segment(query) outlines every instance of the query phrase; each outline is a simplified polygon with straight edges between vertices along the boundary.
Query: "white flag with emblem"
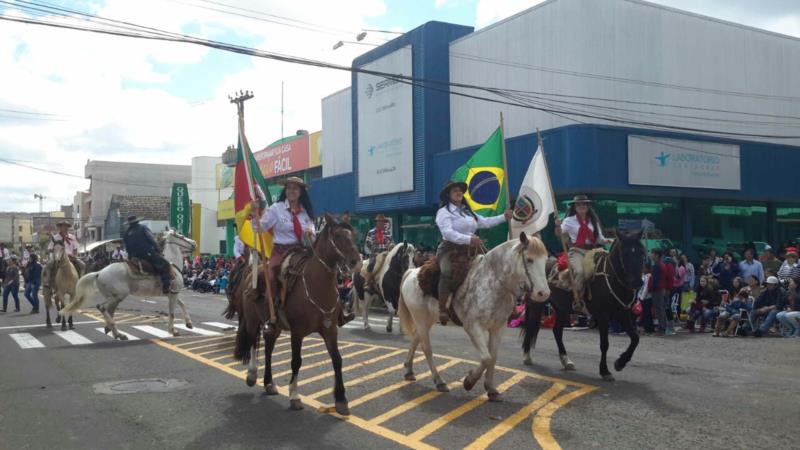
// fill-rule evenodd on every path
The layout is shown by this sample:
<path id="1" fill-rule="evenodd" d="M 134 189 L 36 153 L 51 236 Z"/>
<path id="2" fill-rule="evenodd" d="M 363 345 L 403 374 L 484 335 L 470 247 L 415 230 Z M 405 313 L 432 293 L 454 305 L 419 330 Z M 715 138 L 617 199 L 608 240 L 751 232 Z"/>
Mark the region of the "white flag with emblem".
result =
<path id="1" fill-rule="evenodd" d="M 540 145 L 533 157 L 527 172 L 523 180 L 514 208 L 511 224 L 512 236 L 517 236 L 523 231 L 529 235 L 538 232 L 547 226 L 551 215 L 554 211 L 552 187 L 543 151 Z"/>

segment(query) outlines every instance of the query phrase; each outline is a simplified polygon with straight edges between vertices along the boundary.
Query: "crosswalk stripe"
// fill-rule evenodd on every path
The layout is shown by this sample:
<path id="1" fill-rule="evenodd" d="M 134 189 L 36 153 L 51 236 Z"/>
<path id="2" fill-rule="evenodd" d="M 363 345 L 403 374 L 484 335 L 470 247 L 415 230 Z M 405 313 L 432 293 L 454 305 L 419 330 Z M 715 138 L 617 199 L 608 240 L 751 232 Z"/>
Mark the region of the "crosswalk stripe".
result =
<path id="1" fill-rule="evenodd" d="M 45 347 L 44 344 L 35 338 L 29 333 L 14 333 L 9 335 L 22 349 L 37 348 L 41 348 Z"/>
<path id="2" fill-rule="evenodd" d="M 152 326 L 146 325 L 137 325 L 132 327 L 148 334 L 155 336 L 159 338 L 168 338 L 173 336 L 168 332 Z"/>
<path id="3" fill-rule="evenodd" d="M 119 332 L 124 335 L 127 336 L 129 341 L 133 341 L 140 340 L 138 337 L 120 330 Z M 106 335 L 106 334 L 105 329 L 104 327 L 98 327 L 100 328 L 96 328 L 96 330 L 105 335 Z M 109 334 L 107 334 L 107 336 L 114 338 Z"/>
<path id="4" fill-rule="evenodd" d="M 56 335 L 69 343 L 73 345 L 84 345 L 93 343 L 88 339 L 74 331 L 70 330 L 66 331 L 53 331 Z"/>
<path id="5" fill-rule="evenodd" d="M 238 328 L 236 325 L 223 323 L 219 322 L 203 322 L 203 326 L 204 325 L 225 330 L 229 330 L 231 329 L 235 330 Z"/>
<path id="6" fill-rule="evenodd" d="M 195 327 L 190 329 L 184 324 L 175 324 L 175 327 L 180 329 L 201 335 L 206 336 L 219 336 L 223 334 L 218 332 Z"/>

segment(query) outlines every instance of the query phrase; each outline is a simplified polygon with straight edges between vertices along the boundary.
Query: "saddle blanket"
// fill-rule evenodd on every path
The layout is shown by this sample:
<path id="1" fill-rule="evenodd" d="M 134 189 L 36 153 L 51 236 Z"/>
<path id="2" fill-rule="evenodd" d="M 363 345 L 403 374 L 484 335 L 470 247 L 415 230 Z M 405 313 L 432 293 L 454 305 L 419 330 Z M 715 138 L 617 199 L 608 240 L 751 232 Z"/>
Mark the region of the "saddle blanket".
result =
<path id="1" fill-rule="evenodd" d="M 455 293 L 467 278 L 471 264 L 474 258 L 469 255 L 469 248 L 467 246 L 454 248 L 450 253 L 451 271 L 451 292 Z M 438 286 L 441 273 L 437 258 L 432 257 L 422 265 L 418 274 L 418 279 L 419 285 L 424 294 L 438 298 Z"/>
<path id="2" fill-rule="evenodd" d="M 157 275 L 153 266 L 150 262 L 136 257 L 131 257 L 125 262 L 133 276 L 139 276 L 148 277 Z M 176 277 L 175 267 L 170 264 L 170 276 L 173 281 Z"/>

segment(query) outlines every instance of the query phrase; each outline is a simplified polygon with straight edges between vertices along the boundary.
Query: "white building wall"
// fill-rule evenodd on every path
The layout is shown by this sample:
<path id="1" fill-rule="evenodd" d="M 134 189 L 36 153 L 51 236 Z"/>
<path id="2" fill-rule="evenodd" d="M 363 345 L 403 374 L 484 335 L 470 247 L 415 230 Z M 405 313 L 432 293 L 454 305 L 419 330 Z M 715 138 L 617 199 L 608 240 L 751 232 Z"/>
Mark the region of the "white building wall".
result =
<path id="1" fill-rule="evenodd" d="M 230 194 L 230 189 L 220 191 L 216 190 L 216 175 L 215 168 L 221 161 L 221 157 L 211 157 L 204 156 L 192 158 L 191 171 L 191 182 L 189 186 L 189 193 L 192 204 L 201 204 L 201 225 L 199 245 L 201 253 L 219 254 L 220 242 L 225 240 L 225 227 L 217 227 L 217 204 L 222 199 L 227 199 Z"/>
<path id="2" fill-rule="evenodd" d="M 352 172 L 352 112 L 351 89 L 347 88 L 322 99 L 322 134 L 324 141 L 324 150 L 321 154 L 323 177 L 328 177 L 345 173 Z"/>
<path id="3" fill-rule="evenodd" d="M 450 77 L 453 82 L 526 91 L 741 111 L 751 113 L 800 116 L 800 39 L 790 37 L 634 0 L 551 0 L 454 42 L 450 46 Z M 572 98 L 549 97 L 548 101 L 557 108 L 599 111 L 582 105 L 569 105 L 562 102 L 597 103 L 616 108 L 639 109 L 645 113 L 604 110 L 606 114 L 677 126 L 768 135 L 800 135 L 799 120 L 674 109 Z M 451 147 L 455 149 L 482 143 L 498 124 L 499 111 L 504 113 L 506 137 L 577 123 L 548 113 L 451 95 Z M 800 139 L 742 138 L 800 146 Z M 690 90 L 643 84 L 634 80 L 700 88 L 707 91 Z M 696 120 L 687 115 L 729 120 L 734 122 Z M 613 124 L 609 121 L 578 117 L 581 122 Z M 602 79 L 607 76 L 632 80 L 628 82 Z M 499 98 L 485 92 L 467 91 L 476 95 Z M 648 114 L 653 112 L 675 114 L 679 117 Z M 712 93 L 707 90 L 755 94 Z M 740 123 L 743 121 L 762 121 L 768 124 Z"/>

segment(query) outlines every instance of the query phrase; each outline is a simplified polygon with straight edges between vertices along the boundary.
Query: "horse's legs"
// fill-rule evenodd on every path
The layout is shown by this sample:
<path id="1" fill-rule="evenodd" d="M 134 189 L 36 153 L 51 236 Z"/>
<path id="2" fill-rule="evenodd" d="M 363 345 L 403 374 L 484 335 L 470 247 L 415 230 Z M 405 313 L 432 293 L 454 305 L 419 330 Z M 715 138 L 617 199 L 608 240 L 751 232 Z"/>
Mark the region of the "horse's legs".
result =
<path id="1" fill-rule="evenodd" d="M 633 320 L 632 313 L 628 311 L 623 312 L 622 326 L 625 332 L 629 335 L 630 341 L 628 348 L 620 356 L 614 363 L 614 367 L 616 371 L 621 371 L 631 359 L 634 352 L 639 342 L 639 337 Z"/>
<path id="2" fill-rule="evenodd" d="M 369 330 L 370 326 L 368 318 L 369 305 L 371 300 L 371 295 L 365 291 L 364 292 L 363 300 L 362 298 L 357 301 L 361 302 L 363 310 L 363 326 L 364 330 Z"/>
<path id="3" fill-rule="evenodd" d="M 594 317 L 596 318 L 600 339 L 601 358 L 600 365 L 600 373 L 604 381 L 614 381 L 614 378 L 608 369 L 606 358 L 609 345 L 608 333 L 609 327 L 608 323 L 609 319 L 607 314 L 604 312 Z"/>
<path id="4" fill-rule="evenodd" d="M 61 313 L 59 313 L 60 316 L 61 328 L 62 332 L 67 330 L 67 326 L 68 318 Z M 65 298 L 66 294 L 63 294 L 59 296 L 59 300 L 60 306 L 59 311 L 63 310 L 66 304 Z"/>
<path id="5" fill-rule="evenodd" d="M 96 307 L 102 314 L 106 323 L 105 328 L 106 333 L 111 332 L 114 339 L 127 340 L 127 336 L 119 332 L 113 317 L 116 308 L 122 299 L 116 297 L 112 297 Z"/>
<path id="6" fill-rule="evenodd" d="M 531 350 L 535 347 L 540 327 L 541 315 L 544 307 L 544 303 L 535 303 L 530 301 L 526 304 L 525 319 L 525 325 L 523 343 L 523 364 L 528 365 L 532 365 L 532 360 L 530 354 Z"/>
<path id="7" fill-rule="evenodd" d="M 177 301 L 177 294 L 171 293 L 168 296 L 168 332 L 174 336 L 179 336 L 179 333 L 176 329 L 174 325 L 175 308 Z"/>
<path id="8" fill-rule="evenodd" d="M 416 321 L 417 331 L 417 336 L 420 342 L 436 388 L 440 392 L 449 392 L 449 389 L 442 379 L 437 369 L 433 358 L 430 337 L 430 330 L 433 325 L 433 319 L 431 316 L 427 316 L 423 325 Z M 409 357 L 409 361 L 413 361 L 413 352 L 410 352 Z"/>
<path id="9" fill-rule="evenodd" d="M 559 352 L 559 358 L 564 369 L 565 370 L 575 370 L 575 365 L 569 358 L 563 342 L 563 333 L 564 329 L 568 324 L 570 319 L 569 316 L 569 305 L 564 305 L 561 307 L 555 306 L 556 312 L 556 323 L 554 324 L 553 331 L 554 336 Z"/>
<path id="10" fill-rule="evenodd" d="M 464 387 L 467 391 L 471 390 L 483 374 L 485 370 L 491 363 L 492 357 L 488 347 L 489 341 L 489 333 L 478 324 L 470 324 L 468 327 L 465 322 L 464 327 L 474 346 L 478 351 L 480 358 L 480 362 L 478 366 L 467 374 L 463 382 Z"/>
<path id="11" fill-rule="evenodd" d="M 273 381 L 271 362 L 272 355 L 277 340 L 280 335 L 280 328 L 277 333 L 269 333 L 264 335 L 265 347 L 265 362 L 264 383 L 264 387 L 266 395 L 277 395 L 278 393 L 277 389 Z"/>
<path id="12" fill-rule="evenodd" d="M 334 329 L 330 336 L 323 336 L 327 350 L 331 359 L 334 371 L 335 377 L 334 391 L 335 407 L 336 412 L 345 416 L 350 415 L 350 412 L 345 394 L 345 390 L 342 373 L 342 358 L 339 351 L 336 330 Z"/>
<path id="13" fill-rule="evenodd" d="M 484 381 L 484 386 L 490 401 L 496 402 L 501 401 L 500 393 L 496 390 L 494 382 L 495 365 L 497 358 L 498 346 L 500 338 L 500 329 L 494 329 L 489 331 L 489 340 L 488 344 L 491 360 L 486 370 L 486 373 Z"/>
<path id="14" fill-rule="evenodd" d="M 291 365 L 292 375 L 290 385 L 290 409 L 295 410 L 303 409 L 302 403 L 297 389 L 299 371 L 302 364 L 302 356 L 301 356 L 303 337 L 292 334 L 291 339 L 291 346 L 292 354 Z"/>
<path id="15" fill-rule="evenodd" d="M 393 320 L 397 312 L 396 310 L 390 301 L 385 301 L 386 307 L 387 305 L 388 314 L 386 330 L 389 333 L 391 333 L 393 329 Z"/>
<path id="16" fill-rule="evenodd" d="M 193 328 L 193 324 L 190 316 L 186 307 L 186 306 L 182 300 L 175 293 L 177 303 L 180 308 L 181 308 L 183 315 L 185 324 L 187 328 L 191 329 Z"/>

